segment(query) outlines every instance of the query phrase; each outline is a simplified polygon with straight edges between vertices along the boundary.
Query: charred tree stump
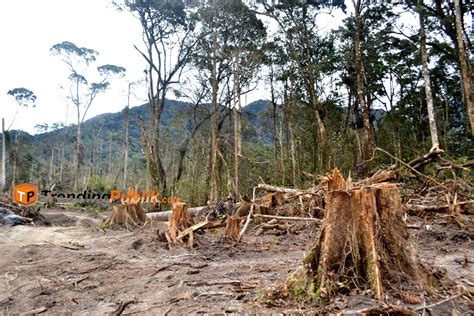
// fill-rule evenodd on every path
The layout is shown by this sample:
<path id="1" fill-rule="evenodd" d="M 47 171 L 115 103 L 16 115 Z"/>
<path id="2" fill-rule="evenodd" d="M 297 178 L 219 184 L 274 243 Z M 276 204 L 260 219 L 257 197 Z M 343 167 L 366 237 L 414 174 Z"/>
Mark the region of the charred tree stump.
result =
<path id="1" fill-rule="evenodd" d="M 183 203 L 175 203 L 172 210 L 172 214 L 168 222 L 168 234 L 169 240 L 173 246 L 181 243 L 181 238 L 177 238 L 179 234 L 184 231 L 188 228 L 192 226 L 192 222 L 191 217 L 189 213 L 187 204 Z M 192 248 L 193 246 L 193 238 L 192 233 L 189 236 L 188 241 L 189 247 Z"/>
<path id="2" fill-rule="evenodd" d="M 329 179 L 326 211 L 319 238 L 304 259 L 303 263 L 288 279 L 280 290 L 283 296 L 301 299 L 302 295 L 308 298 L 320 298 L 327 299 L 336 294 L 356 287 L 370 289 L 377 299 L 382 299 L 385 292 L 401 284 L 420 290 L 429 287 L 429 278 L 428 271 L 418 260 L 405 225 L 402 220 L 402 204 L 397 184 L 384 183 L 353 189 L 348 188 L 337 168 Z"/>

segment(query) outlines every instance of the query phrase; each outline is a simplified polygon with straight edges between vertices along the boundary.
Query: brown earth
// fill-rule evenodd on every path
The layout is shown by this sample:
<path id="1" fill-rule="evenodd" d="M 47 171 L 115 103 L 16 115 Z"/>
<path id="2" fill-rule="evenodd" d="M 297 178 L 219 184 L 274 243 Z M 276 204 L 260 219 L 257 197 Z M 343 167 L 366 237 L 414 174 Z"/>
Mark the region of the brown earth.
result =
<path id="1" fill-rule="evenodd" d="M 64 313 L 104 314 L 118 312 L 126 314 L 173 315 L 209 313 L 214 314 L 238 313 L 281 314 L 303 314 L 364 308 L 378 304 L 369 293 L 354 290 L 346 296 L 339 297 L 327 305 L 311 306 L 296 303 L 260 301 L 268 287 L 280 283 L 300 264 L 305 252 L 318 232 L 317 224 L 301 224 L 298 233 L 278 236 L 269 232 L 262 236 L 255 236 L 255 227 L 249 230 L 240 244 L 231 244 L 220 239 L 221 230 L 208 231 L 196 237 L 198 244 L 193 251 L 181 246 L 168 249 L 168 245 L 155 239 L 157 224 L 146 229 L 138 228 L 133 231 L 102 229 L 101 224 L 107 214 L 99 216 L 86 212 L 78 212 L 52 209 L 41 211 L 53 226 L 28 226 L 0 227 L 0 314 L 18 314 L 27 312 L 53 314 Z M 456 293 L 456 287 L 474 290 L 474 230 L 471 222 L 465 230 L 447 220 L 439 216 L 435 219 L 429 218 L 409 217 L 408 222 L 422 227 L 410 230 L 421 259 L 441 277 L 441 287 L 430 297 L 426 297 L 426 304 L 436 302 Z M 447 315 L 454 311 L 468 316 L 472 302 L 463 296 L 432 309 L 432 315 Z M 396 297 L 387 297 L 389 303 L 404 304 Z M 416 305 L 405 305 L 409 308 Z"/>

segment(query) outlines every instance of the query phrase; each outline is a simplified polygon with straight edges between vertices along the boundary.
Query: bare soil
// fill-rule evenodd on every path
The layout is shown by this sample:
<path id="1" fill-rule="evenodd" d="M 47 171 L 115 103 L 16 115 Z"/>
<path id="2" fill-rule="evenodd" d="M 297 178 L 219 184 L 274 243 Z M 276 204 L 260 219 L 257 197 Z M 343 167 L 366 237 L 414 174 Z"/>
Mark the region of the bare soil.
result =
<path id="1" fill-rule="evenodd" d="M 354 291 L 327 304 L 309 306 L 292 302 L 261 302 L 267 288 L 281 283 L 300 264 L 305 252 L 319 232 L 317 224 L 301 224 L 297 234 L 276 235 L 269 232 L 262 236 L 255 236 L 255 229 L 250 229 L 241 244 L 232 244 L 221 239 L 221 230 L 213 230 L 196 236 L 198 244 L 193 251 L 181 246 L 169 249 L 167 244 L 156 239 L 157 223 L 152 227 L 138 228 L 133 231 L 102 229 L 101 224 L 107 213 L 100 216 L 85 212 L 46 209 L 42 211 L 52 226 L 28 226 L 0 227 L 0 314 L 19 314 L 27 312 L 51 314 L 68 313 L 106 314 L 110 313 L 162 315 L 243 313 L 274 314 L 303 314 L 356 309 L 380 304 L 371 298 L 371 294 L 360 291 Z M 441 283 L 436 293 L 426 299 L 426 305 L 457 293 L 457 287 L 474 290 L 474 229 L 471 221 L 464 230 L 440 216 L 433 218 L 409 217 L 408 222 L 422 227 L 410 230 L 422 260 L 440 276 Z M 454 311 L 466 315 L 473 314 L 471 302 L 464 297 L 450 301 L 431 310 L 433 315 L 447 315 Z M 389 297 L 388 301 L 395 304 L 405 304 L 395 297 Z"/>

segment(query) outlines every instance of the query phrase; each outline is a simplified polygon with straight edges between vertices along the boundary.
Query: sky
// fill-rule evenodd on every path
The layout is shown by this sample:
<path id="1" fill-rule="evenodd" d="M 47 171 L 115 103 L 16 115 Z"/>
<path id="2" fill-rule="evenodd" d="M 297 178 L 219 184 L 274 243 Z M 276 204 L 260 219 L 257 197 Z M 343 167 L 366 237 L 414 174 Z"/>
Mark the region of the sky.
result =
<path id="1" fill-rule="evenodd" d="M 0 42 L 2 48 L 0 52 L 0 117 L 5 117 L 6 127 L 10 126 L 19 107 L 12 96 L 7 95 L 7 91 L 17 87 L 24 87 L 33 91 L 37 96 L 36 108 L 30 109 L 21 108 L 11 128 L 25 130 L 30 133 L 36 133 L 35 126 L 37 124 L 65 121 L 67 111 L 69 117 L 68 122 L 72 123 L 74 118 L 71 106 L 67 109 L 66 93 L 60 89 L 60 85 L 67 86 L 68 73 L 65 64 L 56 56 L 50 55 L 50 48 L 55 44 L 65 41 L 70 41 L 81 47 L 91 48 L 99 52 L 96 66 L 107 64 L 114 64 L 127 68 L 126 80 L 115 82 L 110 90 L 98 97 L 88 113 L 87 118 L 103 113 L 120 111 L 126 104 L 127 80 L 134 81 L 142 78 L 145 64 L 132 45 L 141 45 L 141 28 L 137 19 L 129 13 L 116 11 L 110 0 L 22 0 L 20 1 L 2 1 L 0 8 Z M 143 104 L 147 92 L 139 87 L 135 92 L 141 99 L 131 97 L 131 106 Z"/>
<path id="2" fill-rule="evenodd" d="M 2 49 L 0 51 L 0 116 L 5 118 L 7 128 L 24 130 L 32 134 L 38 133 L 35 126 L 39 124 L 60 122 L 75 123 L 74 109 L 66 100 L 67 90 L 59 88 L 68 86 L 67 78 L 68 74 L 66 66 L 58 56 L 51 55 L 50 49 L 53 45 L 66 41 L 74 42 L 77 46 L 90 48 L 100 52 L 95 67 L 105 64 L 113 64 L 127 68 L 127 76 L 125 80 L 113 82 L 109 90 L 97 97 L 86 118 L 91 118 L 102 113 L 118 112 L 126 105 L 127 83 L 144 78 L 143 70 L 147 67 L 143 59 L 132 46 L 142 47 L 141 27 L 139 22 L 130 12 L 118 12 L 110 0 L 22 0 L 20 1 L 3 1 L 0 5 L 0 41 Z M 6 92 L 17 87 L 24 87 L 33 91 L 37 97 L 36 108 L 22 108 Z M 256 90 L 242 98 L 243 106 L 258 99 L 270 98 L 263 84 Z M 136 97 L 132 96 L 130 106 L 137 106 L 146 102 L 146 87 L 138 85 L 134 87 Z M 341 17 L 328 17 L 321 27 L 334 26 L 334 21 L 342 21 Z M 167 97 L 173 97 L 171 93 Z"/>

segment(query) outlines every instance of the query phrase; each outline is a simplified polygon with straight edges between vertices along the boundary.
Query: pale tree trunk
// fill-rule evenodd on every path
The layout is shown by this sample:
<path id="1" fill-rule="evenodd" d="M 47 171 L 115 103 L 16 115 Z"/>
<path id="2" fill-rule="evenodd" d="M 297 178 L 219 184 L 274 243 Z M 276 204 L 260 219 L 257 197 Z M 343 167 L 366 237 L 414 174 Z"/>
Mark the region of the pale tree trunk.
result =
<path id="1" fill-rule="evenodd" d="M 234 64 L 234 97 L 235 102 L 234 109 L 235 107 L 234 124 L 234 171 L 235 179 L 234 177 L 235 185 L 235 193 L 237 198 L 240 198 L 240 159 L 242 150 L 241 127 L 241 118 L 242 112 L 240 92 L 240 86 L 239 61 L 239 57 L 237 53 Z"/>
<path id="2" fill-rule="evenodd" d="M 131 83 L 130 83 L 128 89 L 127 107 L 125 108 L 124 113 L 124 160 L 123 179 L 123 183 L 122 187 L 126 189 L 128 170 L 128 159 L 129 137 L 129 111 L 130 97 L 130 93 Z"/>
<path id="3" fill-rule="evenodd" d="M 213 42 L 213 51 L 211 75 L 212 95 L 211 104 L 211 149 L 210 162 L 211 168 L 210 173 L 210 201 L 215 203 L 218 199 L 217 176 L 217 152 L 218 148 L 217 139 L 217 130 L 218 98 L 218 89 L 217 66 L 217 58 L 216 54 L 217 46 L 217 35 L 214 29 Z"/>
<path id="4" fill-rule="evenodd" d="M 364 143 L 364 158 L 367 162 L 375 148 L 375 138 L 373 130 L 370 123 L 370 110 L 365 98 L 365 75 L 364 66 L 362 61 L 361 40 L 360 38 L 361 34 L 361 0 L 352 0 L 355 8 L 355 21 L 354 40 L 355 60 L 355 64 L 357 88 L 357 94 L 356 92 L 358 103 L 362 110 L 365 136 Z M 365 167 L 369 167 L 368 162 Z"/>
<path id="5" fill-rule="evenodd" d="M 15 182 L 17 166 L 18 157 L 19 149 L 19 135 L 20 131 L 17 131 L 15 137 L 15 143 L 14 158 L 12 162 L 12 187 L 15 186 Z"/>
<path id="6" fill-rule="evenodd" d="M 285 157 L 285 151 L 283 145 L 283 114 L 282 112 L 279 116 L 278 140 L 279 144 L 280 152 L 280 157 L 279 157 L 281 172 L 281 182 L 283 186 L 284 186 L 286 182 L 286 178 Z"/>
<path id="7" fill-rule="evenodd" d="M 464 93 L 468 116 L 471 127 L 471 134 L 474 139 L 474 102 L 472 93 L 474 89 L 471 89 L 472 84 L 471 79 L 470 67 L 467 53 L 465 47 L 463 34 L 462 21 L 462 15 L 460 3 L 460 0 L 454 0 L 454 4 L 456 21 L 456 39 L 458 47 L 458 55 L 462 79 L 462 86 Z"/>
<path id="8" fill-rule="evenodd" d="M 94 171 L 94 158 L 95 144 L 95 140 L 96 138 L 93 134 L 93 139 L 91 140 L 90 149 L 90 153 L 89 170 L 89 178 L 87 182 L 85 183 L 89 183 L 91 178 L 92 178 Z"/>
<path id="9" fill-rule="evenodd" d="M 430 76 L 428 66 L 428 59 L 426 47 L 426 37 L 425 30 L 424 19 L 422 11 L 423 4 L 423 0 L 417 0 L 417 4 L 419 17 L 420 29 L 420 42 L 421 56 L 423 72 L 423 76 L 425 84 L 425 90 L 427 106 L 429 121 L 430 131 L 432 143 L 431 151 L 439 149 L 439 143 L 437 130 L 436 119 L 431 88 Z"/>
<path id="10" fill-rule="evenodd" d="M 111 177 L 112 169 L 112 133 L 110 133 L 109 136 L 109 144 L 108 161 L 108 177 Z"/>
<path id="11" fill-rule="evenodd" d="M 444 118 L 445 122 L 444 127 L 444 142 L 445 150 L 449 151 L 448 150 L 448 141 L 449 121 L 449 107 L 448 92 L 448 88 L 446 83 L 444 102 L 444 108 L 445 106 L 444 113 Z"/>
<path id="12" fill-rule="evenodd" d="M 296 148 L 296 141 L 294 132 L 293 121 L 293 93 L 291 85 L 289 88 L 289 97 L 285 101 L 287 126 L 289 135 L 290 151 L 291 160 L 292 168 L 292 174 L 293 186 L 297 186 L 297 171 Z"/>
<path id="13" fill-rule="evenodd" d="M 65 149 L 67 138 L 67 128 L 68 127 L 64 126 L 64 130 L 63 141 L 61 148 L 60 159 L 60 163 L 59 178 L 59 182 L 62 182 L 63 180 L 64 166 L 64 157 Z"/>
<path id="14" fill-rule="evenodd" d="M 48 181 L 50 186 L 54 185 L 53 184 L 52 182 L 53 182 L 54 162 L 54 146 L 51 146 L 50 151 L 51 149 L 50 156 L 49 168 Z"/>
<path id="15" fill-rule="evenodd" d="M 76 105 L 77 109 L 77 128 L 76 153 L 75 170 L 74 187 L 74 191 L 78 191 L 80 173 L 81 159 L 81 127 L 80 112 L 79 105 Z"/>
<path id="16" fill-rule="evenodd" d="M 2 161 L 1 165 L 0 186 L 0 193 L 5 192 L 6 186 L 6 137 L 5 132 L 6 134 L 5 127 L 5 121 L 3 117 L 2 120 Z"/>

